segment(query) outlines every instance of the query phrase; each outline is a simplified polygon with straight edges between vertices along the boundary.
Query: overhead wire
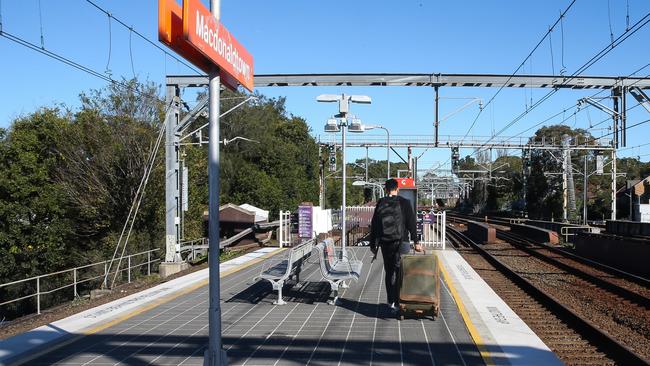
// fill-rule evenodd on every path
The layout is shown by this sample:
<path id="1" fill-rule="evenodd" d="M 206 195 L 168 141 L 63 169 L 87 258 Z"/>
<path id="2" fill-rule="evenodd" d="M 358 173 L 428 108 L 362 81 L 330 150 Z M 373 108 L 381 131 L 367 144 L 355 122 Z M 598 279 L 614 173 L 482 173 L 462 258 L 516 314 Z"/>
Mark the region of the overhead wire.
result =
<path id="1" fill-rule="evenodd" d="M 107 278 L 111 271 L 113 263 L 117 258 L 117 253 L 121 245 L 123 250 L 120 255 L 110 288 L 112 288 L 116 280 L 132 231 L 146 188 L 148 182 L 156 160 L 156 157 L 163 139 L 166 125 L 165 122 L 166 118 L 174 104 L 173 98 L 166 107 L 165 114 L 165 118 L 161 120 L 157 137 L 148 157 L 145 167 L 144 173 L 139 186 L 134 197 L 128 214 L 117 243 L 113 256 L 108 265 L 103 283 L 107 283 Z M 126 231 L 126 237 L 123 236 Z"/>
<path id="2" fill-rule="evenodd" d="M 572 106 L 565 107 L 563 110 L 549 117 L 527 129 L 520 132 L 510 137 L 511 138 L 518 137 L 532 129 L 553 119 L 561 114 L 565 113 L 570 110 L 578 107 L 579 103 L 577 103 Z M 630 78 L 649 66 L 650 66 L 650 63 L 648 63 L 626 76 L 626 78 Z M 628 85 L 628 87 L 633 86 L 642 80 L 650 77 L 650 74 L 645 76 Z M 602 93 L 608 89 L 602 89 L 589 97 L 590 98 L 594 98 Z M 609 116 L 608 118 L 591 126 L 594 127 L 603 123 L 606 121 L 610 120 Z M 638 104 L 633 107 L 626 110 L 628 111 L 638 106 Z"/>
<path id="3" fill-rule="evenodd" d="M 479 110 L 477 116 L 475 117 L 468 130 L 461 141 L 462 142 L 469 134 L 475 125 L 483 110 L 492 103 L 492 102 L 499 94 L 510 81 L 525 64 L 544 41 L 546 38 L 552 31 L 571 8 L 575 4 L 576 0 L 572 0 L 565 10 L 561 13 L 559 17 L 539 41 L 535 46 L 503 84 L 499 88 L 491 98 L 487 102 L 483 109 Z"/>
<path id="4" fill-rule="evenodd" d="M 116 22 L 125 28 L 130 30 L 142 39 L 162 52 L 166 55 L 174 59 L 197 74 L 204 74 L 192 65 L 166 50 L 157 43 L 153 41 L 131 26 L 129 26 L 123 21 L 115 16 L 107 10 L 103 8 L 91 0 L 84 0 L 89 4 L 99 11 L 111 16 Z"/>
<path id="5" fill-rule="evenodd" d="M 641 147 L 645 146 L 650 145 L 650 142 L 646 143 L 645 143 L 629 147 L 625 147 L 617 150 L 619 152 L 624 151 Z"/>
<path id="6" fill-rule="evenodd" d="M 636 127 L 640 125 L 642 125 L 646 123 L 650 122 L 650 119 L 646 119 L 646 120 L 636 123 L 636 124 L 629 125 L 625 128 L 630 129 Z M 615 131 L 612 131 L 612 132 L 605 134 L 600 137 L 603 137 L 608 136 L 614 134 Z"/>
<path id="7" fill-rule="evenodd" d="M 572 0 L 570 3 L 553 24 L 519 65 L 515 70 L 488 101 L 483 108 L 481 108 L 475 117 L 466 133 L 461 140 L 461 144 L 472 130 L 482 113 L 494 100 L 511 80 L 532 56 L 536 50 L 537 50 L 547 37 L 557 25 L 559 23 L 561 24 L 563 18 L 566 14 L 573 6 L 577 0 Z M 448 163 L 451 159 L 449 158 L 443 163 L 439 164 L 436 168 L 432 168 L 431 170 L 436 170 Z M 532 92 L 531 94 L 531 102 L 532 100 Z M 531 63 L 531 69 L 532 67 L 532 61 Z M 492 137 L 494 137 L 493 133 Z"/>
<path id="8" fill-rule="evenodd" d="M 608 45 L 595 55 L 561 83 L 546 94 L 528 109 L 526 110 L 516 117 L 483 144 L 479 149 L 483 148 L 488 143 L 519 121 L 533 110 L 551 97 L 555 93 L 560 90 L 560 86 L 564 85 L 578 76 L 590 67 L 639 30 L 649 22 L 650 22 L 650 13 L 648 13 L 628 30 L 623 33 L 610 45 Z"/>
<path id="9" fill-rule="evenodd" d="M 110 76 L 95 70 L 45 48 L 43 49 L 32 43 L 24 39 L 6 31 L 0 32 L 0 37 L 3 37 L 24 47 L 28 48 L 81 71 L 124 89 L 129 90 L 147 99 L 154 99 L 159 102 L 159 97 L 143 93 L 138 90 L 133 88 L 133 85 L 128 84 L 115 79 Z"/>

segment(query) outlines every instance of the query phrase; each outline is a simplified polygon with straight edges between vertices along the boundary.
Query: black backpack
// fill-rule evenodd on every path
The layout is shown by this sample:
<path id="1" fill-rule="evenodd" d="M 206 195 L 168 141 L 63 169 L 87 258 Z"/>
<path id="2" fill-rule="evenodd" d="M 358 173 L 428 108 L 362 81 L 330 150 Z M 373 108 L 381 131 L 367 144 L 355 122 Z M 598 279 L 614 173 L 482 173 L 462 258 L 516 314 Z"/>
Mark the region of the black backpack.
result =
<path id="1" fill-rule="evenodd" d="M 392 197 L 386 197 L 380 200 L 376 209 L 381 224 L 379 242 L 392 242 L 401 241 L 403 236 L 404 228 L 402 213 L 399 197 L 397 195 Z"/>

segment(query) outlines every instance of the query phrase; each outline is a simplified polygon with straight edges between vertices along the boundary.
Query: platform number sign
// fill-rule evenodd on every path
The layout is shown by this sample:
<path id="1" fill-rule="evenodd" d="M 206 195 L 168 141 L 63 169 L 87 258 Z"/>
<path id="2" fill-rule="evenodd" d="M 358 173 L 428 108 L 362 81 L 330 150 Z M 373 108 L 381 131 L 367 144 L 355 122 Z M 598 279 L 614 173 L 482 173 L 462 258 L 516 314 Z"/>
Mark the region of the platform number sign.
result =
<path id="1" fill-rule="evenodd" d="M 329 164 L 328 164 L 330 173 L 331 172 L 335 172 L 336 170 L 336 165 L 337 161 L 336 154 L 336 146 L 334 145 L 328 145 L 328 150 L 329 154 L 328 159 Z"/>

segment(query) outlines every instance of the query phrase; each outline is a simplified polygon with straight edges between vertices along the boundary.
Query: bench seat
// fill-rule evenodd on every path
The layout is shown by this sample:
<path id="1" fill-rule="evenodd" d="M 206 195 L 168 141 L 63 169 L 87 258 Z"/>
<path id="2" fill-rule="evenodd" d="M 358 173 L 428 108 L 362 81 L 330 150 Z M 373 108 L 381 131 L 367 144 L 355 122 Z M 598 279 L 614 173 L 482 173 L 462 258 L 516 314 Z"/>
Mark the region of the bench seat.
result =
<path id="1" fill-rule="evenodd" d="M 286 281 L 295 276 L 296 281 L 298 282 L 303 263 L 311 254 L 313 247 L 314 241 L 311 240 L 300 244 L 288 250 L 287 257 L 279 262 L 271 265 L 267 268 L 263 268 L 258 278 L 269 281 L 272 285 L 273 289 L 278 291 L 278 299 L 273 303 L 277 305 L 282 305 L 286 304 L 282 296 L 282 289 Z"/>
<path id="2" fill-rule="evenodd" d="M 332 239 L 328 239 L 320 243 L 314 248 L 318 251 L 319 262 L 322 278 L 329 282 L 331 289 L 334 293 L 334 299 L 328 303 L 335 304 L 338 299 L 338 290 L 340 286 L 345 286 L 345 281 L 350 280 L 359 280 L 362 268 L 362 262 L 355 259 L 351 259 L 347 256 L 341 255 L 341 251 L 334 247 Z"/>

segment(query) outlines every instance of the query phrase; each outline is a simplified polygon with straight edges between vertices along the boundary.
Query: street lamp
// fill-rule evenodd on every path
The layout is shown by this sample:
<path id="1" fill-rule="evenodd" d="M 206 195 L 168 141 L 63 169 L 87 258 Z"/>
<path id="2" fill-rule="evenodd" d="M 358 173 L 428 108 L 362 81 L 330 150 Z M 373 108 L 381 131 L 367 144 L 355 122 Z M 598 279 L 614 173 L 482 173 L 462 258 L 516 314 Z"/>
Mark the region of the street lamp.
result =
<path id="1" fill-rule="evenodd" d="M 377 125 L 366 125 L 362 124 L 360 120 L 354 119 L 348 128 L 350 132 L 358 133 L 362 133 L 368 130 L 377 129 L 381 129 L 385 131 L 387 135 L 387 179 L 390 179 L 390 137 L 389 130 L 383 126 Z"/>
<path id="2" fill-rule="evenodd" d="M 317 97 L 318 102 L 339 102 L 339 113 L 335 116 L 337 119 L 332 118 L 327 120 L 325 127 L 325 132 L 337 132 L 340 130 L 342 134 L 342 206 L 341 243 L 341 252 L 342 256 L 346 256 L 346 190 L 346 151 L 345 128 L 348 124 L 349 103 L 371 104 L 371 97 L 363 95 L 349 95 L 343 94 L 339 95 L 333 94 L 324 94 Z M 357 120 L 360 124 L 360 120 L 353 118 Z"/>
<path id="3" fill-rule="evenodd" d="M 364 186 L 368 185 L 372 187 L 373 187 L 373 193 L 375 190 L 375 188 L 377 188 L 379 192 L 378 196 L 381 196 L 383 191 L 383 187 L 380 184 L 366 181 L 355 181 L 351 184 L 354 186 Z"/>

